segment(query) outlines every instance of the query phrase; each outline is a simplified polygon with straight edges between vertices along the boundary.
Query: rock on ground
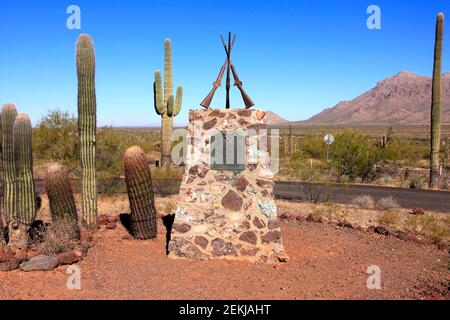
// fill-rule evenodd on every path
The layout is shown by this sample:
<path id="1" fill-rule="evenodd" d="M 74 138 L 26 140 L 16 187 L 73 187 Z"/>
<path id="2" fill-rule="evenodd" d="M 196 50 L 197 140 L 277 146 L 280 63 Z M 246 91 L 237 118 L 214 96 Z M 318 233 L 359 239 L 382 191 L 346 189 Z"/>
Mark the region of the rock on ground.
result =
<path id="1" fill-rule="evenodd" d="M 20 269 L 23 271 L 47 271 L 55 269 L 58 265 L 59 263 L 58 258 L 54 256 L 43 255 L 39 255 L 32 258 L 28 261 L 21 264 L 20 265 Z"/>

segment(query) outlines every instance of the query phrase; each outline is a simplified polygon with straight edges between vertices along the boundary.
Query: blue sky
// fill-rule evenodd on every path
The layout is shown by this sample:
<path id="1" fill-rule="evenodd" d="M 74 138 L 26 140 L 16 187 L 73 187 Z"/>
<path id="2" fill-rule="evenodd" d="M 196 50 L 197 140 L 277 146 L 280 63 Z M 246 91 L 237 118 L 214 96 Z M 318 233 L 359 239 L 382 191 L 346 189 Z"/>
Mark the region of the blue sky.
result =
<path id="1" fill-rule="evenodd" d="M 442 10 L 450 20 L 450 0 L 370 0 L 262 1 L 250 0 L 206 1 L 70 0 L 34 1 L 2 0 L 0 6 L 0 39 L 2 46 L 0 53 L 0 103 L 11 102 L 16 104 L 20 112 L 29 113 L 35 125 L 48 110 L 58 108 L 76 113 L 76 94 L 75 43 L 79 33 L 88 33 L 94 38 L 97 64 L 97 93 L 98 125 L 133 126 L 159 125 L 160 118 L 154 113 L 152 84 L 155 70 L 164 66 L 164 38 L 171 37 L 173 45 L 173 65 L 174 85 L 183 84 L 184 92 L 182 111 L 175 120 L 176 125 L 187 124 L 188 109 L 200 108 L 199 103 L 209 91 L 225 58 L 219 35 L 231 31 L 238 34 L 232 57 L 245 89 L 258 107 L 272 111 L 289 120 L 305 119 L 342 100 L 351 99 L 374 86 L 377 82 L 402 70 L 406 70 L 423 75 L 431 75 L 432 70 L 435 22 L 436 14 Z M 69 30 L 66 26 L 66 7 L 76 3 L 81 9 L 81 30 Z M 381 9 L 382 30 L 370 30 L 366 27 L 367 7 L 376 3 Z M 449 34 L 447 30 L 444 40 L 443 72 L 450 70 Z M 212 107 L 224 107 L 224 88 L 217 92 Z M 231 94 L 232 107 L 242 107 L 242 101 L 235 87 Z"/>

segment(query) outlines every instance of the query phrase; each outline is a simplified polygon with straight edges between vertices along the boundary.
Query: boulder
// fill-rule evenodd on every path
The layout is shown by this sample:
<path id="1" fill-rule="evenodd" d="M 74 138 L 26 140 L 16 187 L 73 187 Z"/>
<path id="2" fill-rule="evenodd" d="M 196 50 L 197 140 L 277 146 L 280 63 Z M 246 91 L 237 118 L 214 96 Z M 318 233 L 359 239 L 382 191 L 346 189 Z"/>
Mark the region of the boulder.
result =
<path id="1" fill-rule="evenodd" d="M 6 262 L 0 263 L 0 271 L 6 272 L 11 271 L 17 269 L 22 261 L 22 259 L 13 259 L 11 260 Z"/>
<path id="2" fill-rule="evenodd" d="M 58 266 L 59 262 L 58 258 L 54 256 L 44 255 L 41 254 L 32 258 L 28 261 L 20 264 L 20 269 L 23 271 L 47 271 L 55 269 Z"/>
<path id="3" fill-rule="evenodd" d="M 70 265 L 75 263 L 79 261 L 82 255 L 82 253 L 81 252 L 69 251 L 68 252 L 64 252 L 57 255 L 58 261 L 59 261 L 59 265 Z"/>

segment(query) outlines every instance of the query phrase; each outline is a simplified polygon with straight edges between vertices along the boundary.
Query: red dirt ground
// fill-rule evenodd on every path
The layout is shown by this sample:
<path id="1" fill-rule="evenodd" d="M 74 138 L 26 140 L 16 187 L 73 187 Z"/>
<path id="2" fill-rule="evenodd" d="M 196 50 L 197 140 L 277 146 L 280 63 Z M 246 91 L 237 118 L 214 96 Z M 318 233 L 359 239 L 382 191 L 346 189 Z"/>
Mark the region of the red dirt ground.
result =
<path id="1" fill-rule="evenodd" d="M 16 270 L 8 273 L 0 273 L 0 299 L 417 299 L 434 293 L 447 294 L 449 275 L 448 270 L 449 254 L 431 245 L 422 245 L 376 234 L 341 228 L 326 224 L 290 221 L 282 223 L 284 246 L 291 260 L 284 264 L 271 265 L 222 260 L 202 261 L 171 260 L 165 255 L 165 228 L 161 223 L 157 240 L 141 241 L 124 239 L 127 233 L 121 225 L 115 230 L 101 229 L 95 236 L 95 244 L 85 259 L 78 264 L 81 269 L 81 290 L 71 290 L 66 288 L 67 274 L 67 265 L 50 272 L 33 272 L 27 273 Z M 382 290 L 369 290 L 366 285 L 368 275 L 365 270 L 371 265 L 378 265 L 381 269 Z"/>

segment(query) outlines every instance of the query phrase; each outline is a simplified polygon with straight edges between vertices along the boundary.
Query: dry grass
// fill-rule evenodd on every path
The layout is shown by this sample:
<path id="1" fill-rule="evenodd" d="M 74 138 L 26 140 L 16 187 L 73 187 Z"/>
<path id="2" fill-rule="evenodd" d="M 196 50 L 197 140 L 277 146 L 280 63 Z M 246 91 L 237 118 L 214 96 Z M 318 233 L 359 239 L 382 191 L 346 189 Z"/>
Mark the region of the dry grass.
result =
<path id="1" fill-rule="evenodd" d="M 73 249 L 77 243 L 78 231 L 78 226 L 76 221 L 69 222 L 64 220 L 54 222 L 48 227 L 40 231 L 40 235 L 35 242 L 36 250 L 39 254 L 54 255 Z"/>
<path id="2" fill-rule="evenodd" d="M 4 236 L 3 230 L 0 229 L 0 249 L 2 249 L 2 250 L 6 248 L 7 245 L 6 240 Z"/>
<path id="3" fill-rule="evenodd" d="M 375 202 L 371 196 L 367 195 L 363 195 L 353 198 L 353 199 L 351 203 L 356 206 L 363 209 L 373 209 L 375 206 Z"/>
<path id="4" fill-rule="evenodd" d="M 436 243 L 443 243 L 446 239 L 450 237 L 450 217 L 447 216 L 444 220 L 440 220 L 433 215 L 429 214 L 426 214 L 421 216 L 410 216 L 405 220 L 403 224 L 405 229 L 413 233 L 419 234 L 423 234 L 428 236 Z"/>
<path id="5" fill-rule="evenodd" d="M 399 225 L 400 219 L 399 215 L 395 211 L 389 210 L 385 210 L 381 215 L 378 220 L 378 223 L 382 226 L 392 228 L 394 228 Z"/>
<path id="6" fill-rule="evenodd" d="M 342 222 L 346 220 L 349 214 L 345 207 L 338 204 L 332 203 L 324 203 L 326 204 L 320 206 L 316 206 L 316 210 L 313 211 L 316 216 L 319 217 L 323 216 L 327 218 L 327 219 L 331 221 Z"/>
<path id="7" fill-rule="evenodd" d="M 356 208 L 353 204 L 349 205 L 339 204 L 341 205 L 331 204 L 316 204 L 276 200 L 279 214 L 287 212 L 294 216 L 301 216 L 306 218 L 309 213 L 313 212 L 319 216 L 325 216 L 332 222 L 339 222 L 345 220 L 350 223 L 365 228 L 372 226 L 386 226 L 393 230 L 398 230 L 430 237 L 437 243 L 450 244 L 450 217 L 447 213 L 429 212 L 421 216 L 411 215 L 409 209 L 395 209 L 385 210 Z"/>
<path id="8" fill-rule="evenodd" d="M 389 210 L 396 209 L 400 208 L 400 205 L 396 202 L 392 196 L 388 196 L 390 197 L 385 197 L 378 200 L 377 204 L 377 208 L 380 210 Z"/>

